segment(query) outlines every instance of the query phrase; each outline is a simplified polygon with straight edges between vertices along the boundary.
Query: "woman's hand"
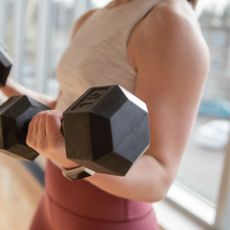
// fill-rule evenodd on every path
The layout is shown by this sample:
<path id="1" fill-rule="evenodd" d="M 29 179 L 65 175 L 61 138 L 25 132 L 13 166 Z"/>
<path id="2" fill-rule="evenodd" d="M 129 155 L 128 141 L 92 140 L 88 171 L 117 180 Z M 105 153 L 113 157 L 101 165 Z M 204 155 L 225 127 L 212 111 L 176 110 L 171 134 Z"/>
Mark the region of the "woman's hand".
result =
<path id="1" fill-rule="evenodd" d="M 28 130 L 26 142 L 28 146 L 32 148 L 42 155 L 53 161 L 59 165 L 68 168 L 76 167 L 77 163 L 67 159 L 66 156 L 65 143 L 64 138 L 61 132 L 61 121 L 63 114 L 56 110 L 49 110 L 38 113 L 36 116 L 34 116 L 29 125 Z"/>

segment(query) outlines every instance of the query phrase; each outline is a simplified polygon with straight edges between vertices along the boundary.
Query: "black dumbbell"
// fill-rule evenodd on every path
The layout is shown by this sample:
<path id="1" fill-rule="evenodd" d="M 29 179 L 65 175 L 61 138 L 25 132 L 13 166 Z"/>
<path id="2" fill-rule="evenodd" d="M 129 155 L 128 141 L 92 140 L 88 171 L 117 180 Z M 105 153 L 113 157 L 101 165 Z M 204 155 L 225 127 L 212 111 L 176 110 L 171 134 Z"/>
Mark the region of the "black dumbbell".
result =
<path id="1" fill-rule="evenodd" d="M 115 175 L 125 175 L 136 159 L 145 151 L 149 144 L 149 135 L 148 114 L 146 104 L 129 92 L 120 86 L 116 85 L 114 86 L 109 86 L 95 87 L 91 88 L 87 91 L 64 112 L 63 124 L 63 128 L 66 145 L 67 158 L 76 162 L 93 171 L 103 173 Z"/>
<path id="2" fill-rule="evenodd" d="M 93 87 L 88 90 L 64 112 L 62 124 L 62 130 L 64 134 L 66 148 L 67 158 L 95 172 L 117 175 L 125 175 L 134 162 L 145 150 L 149 144 L 148 114 L 146 106 L 143 102 L 123 88 L 119 86 L 111 86 Z M 26 159 L 32 160 L 36 158 L 37 154 L 35 151 L 26 145 L 25 141 L 28 125 L 33 116 L 40 111 L 48 109 L 47 107 L 25 96 L 13 97 L 0 106 L 0 148 L 6 153 Z"/>
<path id="3" fill-rule="evenodd" d="M 33 160 L 37 157 L 38 153 L 30 147 L 26 145 L 26 138 L 28 129 L 28 125 L 31 120 L 33 116 L 42 111 L 50 109 L 50 108 L 40 103 L 33 99 L 26 96 L 13 96 L 15 97 L 10 97 L 7 101 L 0 106 L 0 151 L 18 158 L 21 159 Z"/>
<path id="4" fill-rule="evenodd" d="M 10 72 L 12 65 L 11 59 L 7 51 L 4 47 L 0 45 L 0 87 L 5 86 L 6 81 Z"/>

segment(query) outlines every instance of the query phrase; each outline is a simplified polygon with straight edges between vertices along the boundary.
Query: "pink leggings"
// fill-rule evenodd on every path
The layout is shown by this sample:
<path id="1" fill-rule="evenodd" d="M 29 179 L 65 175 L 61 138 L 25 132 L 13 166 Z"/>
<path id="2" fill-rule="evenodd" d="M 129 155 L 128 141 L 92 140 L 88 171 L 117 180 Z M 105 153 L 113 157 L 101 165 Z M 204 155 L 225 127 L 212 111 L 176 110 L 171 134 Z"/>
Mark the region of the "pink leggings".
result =
<path id="1" fill-rule="evenodd" d="M 48 161 L 46 171 L 46 182 L 45 191 L 39 205 L 30 228 L 32 230 L 83 230 L 159 230 L 151 204 L 135 201 L 128 200 L 110 195 L 83 180 L 72 182 L 63 177 L 59 169 L 58 169 L 50 162 Z"/>

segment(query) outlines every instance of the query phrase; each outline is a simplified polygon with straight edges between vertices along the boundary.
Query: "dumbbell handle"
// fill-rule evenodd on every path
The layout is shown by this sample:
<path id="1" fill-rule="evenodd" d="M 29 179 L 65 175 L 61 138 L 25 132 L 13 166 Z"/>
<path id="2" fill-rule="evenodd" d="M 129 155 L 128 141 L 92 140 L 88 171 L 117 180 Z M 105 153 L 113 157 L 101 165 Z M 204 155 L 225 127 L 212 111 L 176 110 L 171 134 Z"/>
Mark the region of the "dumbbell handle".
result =
<path id="1" fill-rule="evenodd" d="M 36 151 L 26 145 L 26 139 L 28 128 L 29 123 L 34 115 L 40 112 L 45 110 L 49 110 L 50 108 L 29 97 L 23 95 L 21 96 L 15 96 L 11 97 L 5 102 L 0 106 L 0 128 L 1 132 L 0 139 L 0 147 L 1 151 L 13 156 L 19 158 L 30 160 L 34 160 L 38 155 Z"/>

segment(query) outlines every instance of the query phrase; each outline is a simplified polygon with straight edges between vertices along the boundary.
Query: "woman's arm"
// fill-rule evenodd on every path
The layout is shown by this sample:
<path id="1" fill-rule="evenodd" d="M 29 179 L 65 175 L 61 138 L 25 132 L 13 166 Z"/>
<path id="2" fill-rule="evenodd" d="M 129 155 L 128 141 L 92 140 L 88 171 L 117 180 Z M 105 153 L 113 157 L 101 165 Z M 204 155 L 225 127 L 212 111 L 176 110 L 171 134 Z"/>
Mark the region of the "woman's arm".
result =
<path id="1" fill-rule="evenodd" d="M 1 88 L 2 93 L 7 97 L 22 95 L 26 95 L 46 105 L 51 108 L 54 108 L 56 103 L 57 98 L 52 98 L 48 96 L 34 91 L 18 83 L 12 79 L 10 78 L 8 78 L 8 79 L 5 86 Z M 60 93 L 59 94 L 60 96 Z"/>
<path id="2" fill-rule="evenodd" d="M 151 137 L 151 145 L 147 152 L 140 158 L 136 162 L 125 177 L 114 176 L 96 173 L 95 175 L 87 178 L 88 181 L 103 190 L 114 195 L 130 199 L 152 202 L 163 198 L 175 177 L 180 159 L 185 147 L 194 122 L 204 85 L 207 76 L 209 57 L 206 45 L 195 22 L 182 14 L 177 7 L 167 6 L 162 5 L 155 8 L 141 23 L 136 33 L 131 52 L 131 56 L 137 70 L 137 76 L 135 88 L 136 95 L 146 102 L 149 110 L 150 127 Z M 65 160 L 64 140 L 60 132 L 60 124 L 61 115 L 57 112 L 53 111 L 51 112 L 44 112 L 36 116 L 30 124 L 27 140 L 28 145 L 29 145 L 43 155 L 66 167 L 74 167 L 73 162 Z M 186 5 L 188 12 L 191 7 Z M 49 136 L 45 141 L 44 136 Z"/>
<path id="3" fill-rule="evenodd" d="M 135 91 L 136 95 L 146 102 L 148 107 L 149 112 L 151 139 L 151 143 L 150 147 L 144 156 L 139 159 L 124 178 L 120 177 L 107 176 L 100 174 L 87 178 L 91 183 L 104 190 L 115 195 L 127 198 L 148 201 L 155 201 L 163 198 L 166 194 L 175 177 L 182 154 L 184 150 L 194 122 L 206 78 L 208 71 L 209 55 L 207 47 L 199 30 L 196 23 L 189 19 L 176 9 L 170 6 L 166 6 L 162 5 L 153 10 L 141 24 L 139 33 L 136 34 L 135 47 L 132 53 L 133 58 L 138 74 L 136 81 Z"/>

